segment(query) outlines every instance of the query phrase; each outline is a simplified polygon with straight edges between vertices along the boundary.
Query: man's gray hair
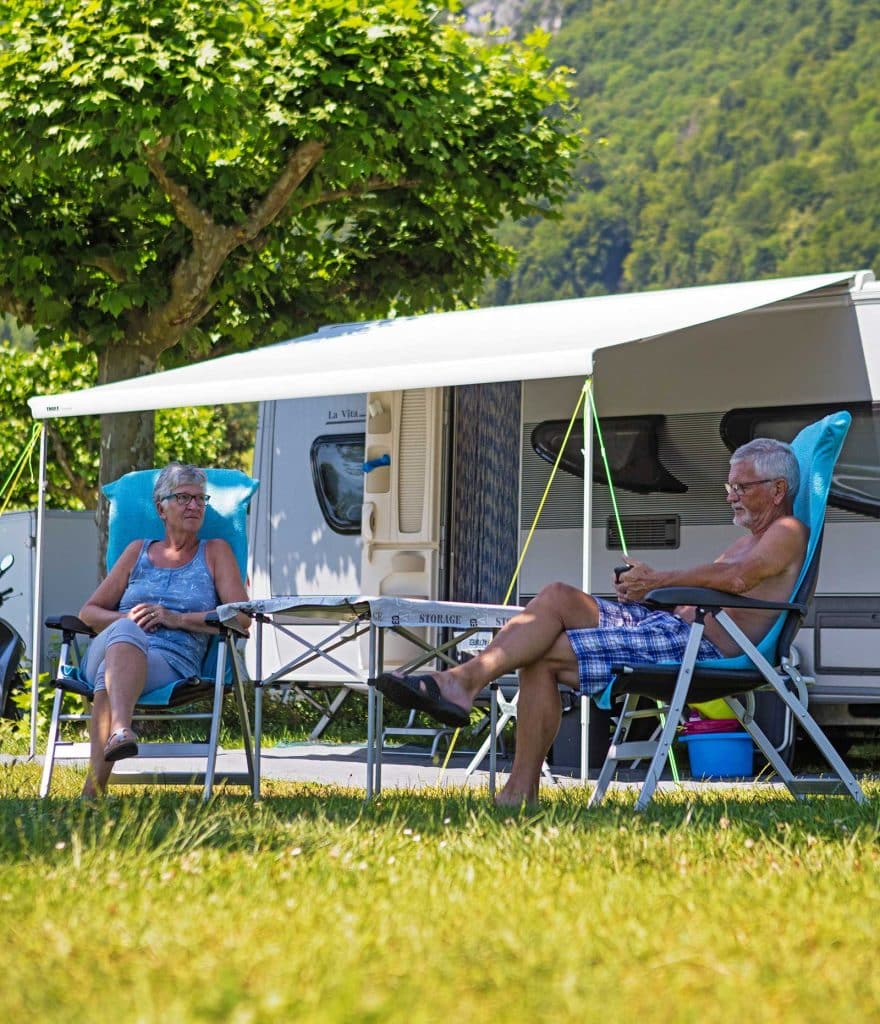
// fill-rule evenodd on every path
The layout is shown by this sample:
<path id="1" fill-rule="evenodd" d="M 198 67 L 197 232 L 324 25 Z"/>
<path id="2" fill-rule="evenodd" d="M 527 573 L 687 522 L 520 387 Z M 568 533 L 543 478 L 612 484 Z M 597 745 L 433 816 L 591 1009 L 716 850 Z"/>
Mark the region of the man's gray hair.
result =
<path id="1" fill-rule="evenodd" d="M 752 462 L 756 474 L 760 478 L 771 480 L 782 478 L 786 481 L 788 494 L 793 501 L 798 492 L 800 481 L 799 463 L 790 444 L 770 438 L 756 438 L 735 450 L 730 460 L 731 464 L 748 460 Z"/>
<path id="2" fill-rule="evenodd" d="M 202 469 L 194 465 L 177 462 L 171 462 L 161 471 L 156 480 L 153 489 L 153 499 L 157 503 L 170 493 L 174 493 L 180 485 L 194 485 L 204 490 L 207 483 L 207 475 Z"/>

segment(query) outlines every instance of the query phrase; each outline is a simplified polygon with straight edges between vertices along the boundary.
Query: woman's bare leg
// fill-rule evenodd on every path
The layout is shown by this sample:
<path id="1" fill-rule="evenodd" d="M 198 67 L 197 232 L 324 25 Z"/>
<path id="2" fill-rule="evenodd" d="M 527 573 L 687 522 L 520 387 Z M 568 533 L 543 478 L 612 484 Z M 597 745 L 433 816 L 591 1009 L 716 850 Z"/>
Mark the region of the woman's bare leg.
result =
<path id="1" fill-rule="evenodd" d="M 83 797 L 93 797 L 105 791 L 113 766 L 104 760 L 104 748 L 111 733 L 124 728 L 130 729 L 135 705 L 146 684 L 147 661 L 143 652 L 133 644 L 118 642 L 108 646 L 105 657 L 105 691 L 99 691 L 95 694 L 90 725 L 90 759 L 89 770 L 83 790 Z"/>
<path id="2" fill-rule="evenodd" d="M 105 744 L 110 733 L 110 703 L 105 689 L 95 692 L 89 725 L 90 743 L 90 759 L 88 772 L 82 793 L 85 798 L 93 798 L 104 793 L 113 765 L 104 761 L 103 753 Z"/>

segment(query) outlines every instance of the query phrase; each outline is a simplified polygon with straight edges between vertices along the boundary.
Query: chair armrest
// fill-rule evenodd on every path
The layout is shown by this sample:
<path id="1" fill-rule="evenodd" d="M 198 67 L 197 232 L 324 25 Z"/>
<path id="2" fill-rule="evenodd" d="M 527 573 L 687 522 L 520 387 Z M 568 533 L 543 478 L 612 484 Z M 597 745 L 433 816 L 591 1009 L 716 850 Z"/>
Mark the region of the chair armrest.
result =
<path id="1" fill-rule="evenodd" d="M 644 600 L 645 604 L 661 607 L 673 607 L 679 605 L 699 606 L 709 609 L 724 607 L 763 610 L 793 611 L 806 614 L 806 606 L 800 603 L 767 601 L 707 588 L 691 587 L 666 587 L 649 591 Z"/>
<path id="2" fill-rule="evenodd" d="M 216 628 L 218 632 L 222 632 L 226 630 L 236 633 L 240 636 L 245 637 L 249 637 L 249 631 L 240 627 L 236 621 L 232 620 L 225 622 L 221 622 L 215 609 L 206 613 L 204 619 L 205 623 Z"/>
<path id="3" fill-rule="evenodd" d="M 76 616 L 72 615 L 48 616 L 44 621 L 45 626 L 50 629 L 61 631 L 65 633 L 82 635 L 94 637 L 98 634 Z"/>

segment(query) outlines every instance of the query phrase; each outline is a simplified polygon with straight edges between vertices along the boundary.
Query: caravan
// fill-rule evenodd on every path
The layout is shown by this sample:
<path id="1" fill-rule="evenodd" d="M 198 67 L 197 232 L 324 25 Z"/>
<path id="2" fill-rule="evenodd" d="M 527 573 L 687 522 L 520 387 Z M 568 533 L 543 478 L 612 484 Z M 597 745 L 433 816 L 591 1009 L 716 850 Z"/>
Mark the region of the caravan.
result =
<path id="1" fill-rule="evenodd" d="M 367 593 L 499 602 L 534 525 L 511 602 L 523 604 L 551 579 L 581 585 L 587 564 L 591 591 L 606 595 L 624 543 L 630 555 L 661 568 L 710 560 L 737 535 L 723 492 L 730 450 L 757 435 L 790 438 L 806 423 L 834 409 L 847 407 L 855 419 L 832 487 L 821 574 L 812 616 L 796 642 L 801 668 L 816 680 L 809 693 L 814 715 L 841 744 L 880 725 L 880 380 L 880 287 L 868 271 L 845 283 L 666 331 L 656 344 L 613 344 L 596 351 L 593 372 L 595 402 L 623 532 L 620 536 L 604 464 L 594 443 L 589 530 L 584 523 L 584 423 L 577 418 L 542 512 L 536 516 L 551 470 L 584 384 L 584 377 L 534 378 L 499 386 L 506 408 L 493 404 L 484 424 L 472 421 L 481 388 L 419 388 L 261 404 L 254 473 L 264 481 L 252 516 L 254 596 L 287 593 Z M 468 496 L 462 481 L 500 462 L 510 470 L 482 492 Z M 339 686 L 346 675 L 331 664 L 311 664 L 299 681 Z M 467 569 L 481 563 L 495 583 L 478 594 Z M 289 659 L 285 638 L 276 634 L 269 669 Z M 552 347 L 552 339 L 536 334 L 534 348 Z M 497 534 L 487 554 L 486 530 Z"/>
<path id="2" fill-rule="evenodd" d="M 841 743 L 856 730 L 880 725 L 880 548 L 876 518 L 880 498 L 877 420 L 880 416 L 880 290 L 871 271 L 840 273 L 452 312 L 335 327 L 295 340 L 115 384 L 28 400 L 36 419 L 248 401 L 263 402 L 255 468 L 263 483 L 252 517 L 252 591 L 255 597 L 313 592 L 397 594 L 493 603 L 504 599 L 560 443 L 560 431 L 590 376 L 630 553 L 658 566 L 686 564 L 714 556 L 734 534 L 722 493 L 729 448 L 758 432 L 791 438 L 801 423 L 831 408 L 850 408 L 856 421 L 832 491 L 815 615 L 798 639 L 800 663 L 816 680 L 810 692 L 817 718 L 840 731 Z M 622 546 L 587 416 L 581 441 L 571 440 L 518 574 L 510 600 L 524 602 L 547 580 L 563 579 L 605 594 Z M 351 679 L 341 662 L 320 675 L 315 661 L 303 669 L 302 681 L 332 686 Z M 266 651 L 263 677 L 283 660 L 284 651 Z M 39 583 L 42 528 L 38 526 L 36 579 Z M 46 431 L 41 442 L 41 480 L 45 480 Z M 355 674 L 363 681 L 366 660 L 361 650 Z M 35 586 L 35 621 L 39 621 L 40 590 Z M 32 675 L 32 701 L 36 704 L 37 670 Z"/>

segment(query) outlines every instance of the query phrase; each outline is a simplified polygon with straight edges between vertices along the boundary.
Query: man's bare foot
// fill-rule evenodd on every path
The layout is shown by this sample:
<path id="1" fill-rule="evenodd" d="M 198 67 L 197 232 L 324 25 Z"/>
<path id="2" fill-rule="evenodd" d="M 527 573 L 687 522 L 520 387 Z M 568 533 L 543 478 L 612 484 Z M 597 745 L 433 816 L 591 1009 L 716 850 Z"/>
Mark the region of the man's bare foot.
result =
<path id="1" fill-rule="evenodd" d="M 102 799 L 106 794 L 108 786 L 110 771 L 99 770 L 96 773 L 90 766 L 86 775 L 81 793 L 81 799 L 85 801 L 93 801 Z"/>
<path id="2" fill-rule="evenodd" d="M 445 699 L 469 712 L 473 704 L 473 696 L 450 671 L 433 671 L 424 674 L 433 677 Z"/>
<path id="3" fill-rule="evenodd" d="M 517 787 L 512 787 L 509 781 L 496 796 L 494 801 L 495 807 L 516 810 L 527 808 L 535 808 L 538 804 L 538 792 L 537 787 L 522 790 Z"/>
<path id="4" fill-rule="evenodd" d="M 391 672 L 385 672 L 377 676 L 373 682 L 380 693 L 400 706 L 425 713 L 443 724 L 458 728 L 469 725 L 471 700 L 463 704 L 447 697 L 435 677 L 435 673 L 428 673 L 401 675 Z"/>

